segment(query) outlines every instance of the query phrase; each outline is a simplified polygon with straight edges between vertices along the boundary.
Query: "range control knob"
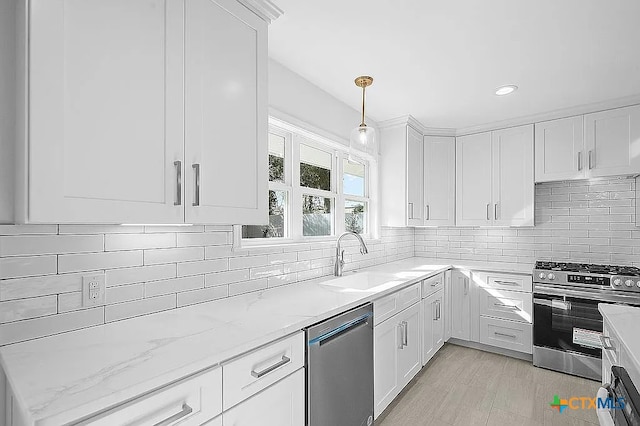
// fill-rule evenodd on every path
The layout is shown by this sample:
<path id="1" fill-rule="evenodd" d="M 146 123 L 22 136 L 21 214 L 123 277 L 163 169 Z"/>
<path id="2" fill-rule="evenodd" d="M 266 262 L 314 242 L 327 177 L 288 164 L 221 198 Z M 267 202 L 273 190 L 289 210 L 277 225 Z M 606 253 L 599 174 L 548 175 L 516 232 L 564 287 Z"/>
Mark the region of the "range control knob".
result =
<path id="1" fill-rule="evenodd" d="M 620 286 L 622 284 L 622 280 L 620 278 L 616 278 L 615 280 L 614 278 L 613 284 L 616 286 Z"/>
<path id="2" fill-rule="evenodd" d="M 636 284 L 637 287 L 640 288 L 640 281 L 637 281 Z"/>
<path id="3" fill-rule="evenodd" d="M 628 287 L 632 287 L 634 284 L 635 283 L 631 280 L 627 280 L 626 279 L 625 284 Z"/>
<path id="4" fill-rule="evenodd" d="M 546 274 L 544 273 L 540 273 L 539 276 L 540 279 L 544 279 L 546 278 Z"/>
<path id="5" fill-rule="evenodd" d="M 548 279 L 550 280 L 554 280 L 555 279 L 555 275 L 553 273 L 549 273 L 548 275 Z"/>

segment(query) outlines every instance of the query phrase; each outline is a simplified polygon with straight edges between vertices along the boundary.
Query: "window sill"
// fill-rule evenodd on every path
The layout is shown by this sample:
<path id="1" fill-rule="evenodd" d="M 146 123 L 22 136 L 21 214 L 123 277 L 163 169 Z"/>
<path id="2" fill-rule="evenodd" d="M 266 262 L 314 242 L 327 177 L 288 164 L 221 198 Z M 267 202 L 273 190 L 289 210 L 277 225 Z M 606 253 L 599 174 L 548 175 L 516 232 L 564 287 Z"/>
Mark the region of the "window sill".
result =
<path id="1" fill-rule="evenodd" d="M 335 247 L 338 236 L 331 236 L 329 237 L 319 237 L 296 240 L 290 239 L 283 239 L 278 241 L 268 240 L 270 241 L 261 240 L 259 241 L 242 239 L 238 238 L 234 243 L 232 251 L 240 253 L 257 249 L 265 249 L 292 248 L 298 246 L 310 246 L 314 248 L 320 248 Z M 362 237 L 366 244 L 377 244 L 382 242 L 381 238 L 374 238 L 366 235 Z M 356 242 L 356 239 L 350 239 L 346 242 Z"/>

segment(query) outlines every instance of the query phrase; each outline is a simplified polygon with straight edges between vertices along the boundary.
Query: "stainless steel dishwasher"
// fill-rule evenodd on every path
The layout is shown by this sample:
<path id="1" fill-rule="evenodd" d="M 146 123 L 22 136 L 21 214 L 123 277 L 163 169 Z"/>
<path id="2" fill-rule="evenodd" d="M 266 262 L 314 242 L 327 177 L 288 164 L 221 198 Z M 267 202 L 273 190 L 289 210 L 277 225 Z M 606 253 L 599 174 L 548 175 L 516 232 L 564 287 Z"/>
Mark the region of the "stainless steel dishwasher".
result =
<path id="1" fill-rule="evenodd" d="M 373 422 L 374 405 L 373 328 L 373 309 L 371 303 L 339 315 L 307 329 L 307 426 L 371 426 Z"/>

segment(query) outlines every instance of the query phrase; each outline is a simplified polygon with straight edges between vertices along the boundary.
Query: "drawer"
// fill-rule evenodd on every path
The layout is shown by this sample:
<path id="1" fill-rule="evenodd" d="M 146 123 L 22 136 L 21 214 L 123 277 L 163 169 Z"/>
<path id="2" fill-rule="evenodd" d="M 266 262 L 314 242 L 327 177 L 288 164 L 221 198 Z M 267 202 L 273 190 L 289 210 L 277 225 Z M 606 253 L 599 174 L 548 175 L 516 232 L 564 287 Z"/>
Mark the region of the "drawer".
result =
<path id="1" fill-rule="evenodd" d="M 445 275 L 444 272 L 424 280 L 422 283 L 422 297 L 425 298 L 431 294 L 443 288 L 444 286 Z"/>
<path id="2" fill-rule="evenodd" d="M 415 283 L 415 284 L 391 294 L 373 302 L 374 316 L 374 326 L 382 322 L 421 300 L 421 283 Z"/>
<path id="3" fill-rule="evenodd" d="M 129 425 L 172 424 L 178 423 L 182 426 L 199 425 L 213 419 L 222 412 L 222 369 L 218 367 L 212 370 L 193 376 L 134 400 L 80 423 L 80 425 L 107 426 L 125 424 Z M 218 424 L 217 419 L 210 424 L 214 425 Z"/>
<path id="4" fill-rule="evenodd" d="M 480 343 L 526 353 L 531 355 L 532 351 L 532 325 L 525 323 L 515 322 L 507 320 L 492 318 L 481 316 L 479 324 L 480 328 L 479 339 Z"/>
<path id="5" fill-rule="evenodd" d="M 304 366 L 305 348 L 304 333 L 302 331 L 288 337 L 265 346 L 247 354 L 223 364 L 222 370 L 223 378 L 223 406 L 225 411 Z"/>
<path id="6" fill-rule="evenodd" d="M 514 291 L 500 290 L 489 288 L 479 288 L 479 313 L 482 315 L 523 322 L 532 323 L 532 294 Z"/>
<path id="7" fill-rule="evenodd" d="M 473 274 L 480 279 L 480 285 L 486 287 L 497 289 L 515 291 L 532 292 L 532 275 L 522 275 L 512 274 L 496 273 L 479 272 Z"/>

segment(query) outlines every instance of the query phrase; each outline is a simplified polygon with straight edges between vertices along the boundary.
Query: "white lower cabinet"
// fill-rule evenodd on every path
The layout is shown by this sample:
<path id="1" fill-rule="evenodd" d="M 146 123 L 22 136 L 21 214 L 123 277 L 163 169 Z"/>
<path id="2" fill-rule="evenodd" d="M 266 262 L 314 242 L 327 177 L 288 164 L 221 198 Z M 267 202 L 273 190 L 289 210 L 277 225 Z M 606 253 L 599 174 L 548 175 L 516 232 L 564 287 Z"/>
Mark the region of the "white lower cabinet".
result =
<path id="1" fill-rule="evenodd" d="M 305 422 L 305 370 L 302 368 L 227 411 L 222 414 L 222 426 L 253 426 L 257 425 L 268 426 L 303 426 Z"/>
<path id="2" fill-rule="evenodd" d="M 200 425 L 212 419 L 222 412 L 222 372 L 220 367 L 183 380 L 173 385 L 158 390 L 146 396 L 139 398 L 82 422 L 78 425 L 107 426 L 125 424 L 132 426 L 139 426 L 153 424 L 164 424 L 171 425 L 179 423 L 181 426 Z"/>
<path id="3" fill-rule="evenodd" d="M 444 289 L 440 289 L 422 300 L 422 364 L 425 365 L 444 344 L 444 333 L 445 329 L 444 324 L 445 309 L 444 296 Z"/>
<path id="4" fill-rule="evenodd" d="M 376 419 L 416 374 L 421 368 L 421 341 L 420 318 L 420 304 L 416 303 L 374 327 L 374 415 Z"/>
<path id="5" fill-rule="evenodd" d="M 531 324 L 481 316 L 479 320 L 480 330 L 479 342 L 484 344 L 526 353 L 532 353 L 532 328 Z"/>
<path id="6" fill-rule="evenodd" d="M 471 340 L 471 287 L 469 273 L 463 273 L 462 271 L 454 270 L 451 275 L 450 295 L 451 293 L 450 309 L 451 337 L 463 340 Z"/>

